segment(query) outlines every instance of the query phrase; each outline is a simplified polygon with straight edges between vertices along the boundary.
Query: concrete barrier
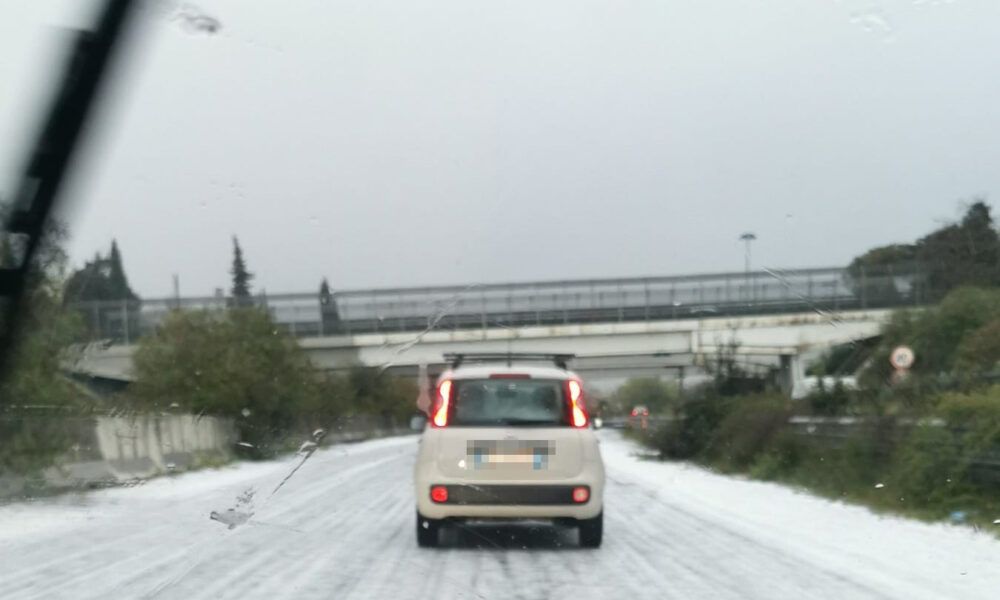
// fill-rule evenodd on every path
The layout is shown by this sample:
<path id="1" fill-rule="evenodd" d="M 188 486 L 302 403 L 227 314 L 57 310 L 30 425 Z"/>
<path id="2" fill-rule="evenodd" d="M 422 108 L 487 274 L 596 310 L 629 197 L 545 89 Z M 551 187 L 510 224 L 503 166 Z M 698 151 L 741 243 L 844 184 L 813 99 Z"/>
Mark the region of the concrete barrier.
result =
<path id="1" fill-rule="evenodd" d="M 72 416 L 49 416 L 23 420 L 19 430 L 26 432 L 46 426 L 47 430 L 41 434 L 59 438 L 51 442 L 62 450 L 50 466 L 34 474 L 0 473 L 0 499 L 21 496 L 27 493 L 47 493 L 70 489 L 84 489 L 109 486 L 212 464 L 221 464 L 233 459 L 233 447 L 237 440 L 236 428 L 230 419 L 185 414 L 181 415 L 101 416 L 86 417 Z M 58 431 L 57 437 L 50 434 L 54 430 Z"/>
<path id="2" fill-rule="evenodd" d="M 232 419 L 194 415 L 76 416 L 44 414 L 27 417 L 0 416 L 6 421 L 4 431 L 22 433 L 37 446 L 25 448 L 24 453 L 42 453 L 53 457 L 52 465 L 30 474 L 5 472 L 0 467 L 0 500 L 140 483 L 147 478 L 253 457 L 240 449 L 238 429 Z M 387 426 L 372 417 L 345 418 L 322 437 L 321 446 L 357 442 L 373 438 L 413 434 L 412 429 Z M 290 450 L 295 448 L 296 442 L 288 445 Z M 309 439 L 307 435 L 302 435 L 302 442 Z M 297 439 L 293 433 L 288 439 Z"/>

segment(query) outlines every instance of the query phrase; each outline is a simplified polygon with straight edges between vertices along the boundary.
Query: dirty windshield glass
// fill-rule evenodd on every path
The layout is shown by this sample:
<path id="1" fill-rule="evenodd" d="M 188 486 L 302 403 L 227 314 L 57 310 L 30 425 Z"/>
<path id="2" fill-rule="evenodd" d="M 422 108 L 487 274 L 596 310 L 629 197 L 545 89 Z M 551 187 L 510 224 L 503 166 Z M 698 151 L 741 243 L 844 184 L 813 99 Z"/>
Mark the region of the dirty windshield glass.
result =
<path id="1" fill-rule="evenodd" d="M 995 599 L 1000 596 L 1000 124 L 1000 3 L 995 0 L 394 0 L 0 0 L 0 600 L 141 598 L 534 599 Z"/>

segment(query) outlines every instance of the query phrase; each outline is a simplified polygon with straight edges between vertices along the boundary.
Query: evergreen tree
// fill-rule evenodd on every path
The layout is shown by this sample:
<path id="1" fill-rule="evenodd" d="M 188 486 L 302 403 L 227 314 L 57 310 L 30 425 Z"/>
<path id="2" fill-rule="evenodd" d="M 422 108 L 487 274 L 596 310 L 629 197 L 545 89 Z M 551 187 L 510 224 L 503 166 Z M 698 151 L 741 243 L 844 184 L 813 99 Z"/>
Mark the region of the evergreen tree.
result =
<path id="1" fill-rule="evenodd" d="M 110 253 L 107 258 L 103 257 L 99 253 L 95 253 L 93 260 L 85 263 L 83 267 L 73 272 L 66 282 L 64 296 L 66 302 L 95 301 L 134 301 L 139 299 L 129 286 L 122 262 L 121 254 L 115 241 L 112 241 Z"/>
<path id="2" fill-rule="evenodd" d="M 856 294 L 865 294 L 869 301 L 886 302 L 898 300 L 897 277 L 916 273 L 920 278 L 913 284 L 919 286 L 921 300 L 935 300 L 953 289 L 966 285 L 987 286 L 1000 284 L 1000 238 L 990 213 L 990 206 L 983 200 L 977 199 L 968 207 L 961 221 L 940 228 L 921 238 L 912 244 L 896 244 L 875 248 L 854 259 L 847 270 L 846 279 Z"/>
<path id="3" fill-rule="evenodd" d="M 320 286 L 319 293 L 320 311 L 322 322 L 322 331 L 328 334 L 339 332 L 339 319 L 337 306 L 329 285 L 327 279 L 323 278 Z"/>
<path id="4" fill-rule="evenodd" d="M 331 291 L 328 282 L 326 278 L 323 278 L 320 288 L 319 293 L 320 301 L 321 305 L 327 305 L 331 303 L 332 297 Z"/>
<path id="5" fill-rule="evenodd" d="M 231 271 L 232 279 L 231 297 L 235 306 L 247 306 L 252 304 L 251 289 L 250 283 L 254 275 L 247 270 L 242 251 L 236 236 L 233 236 L 234 253 Z"/>
<path id="6" fill-rule="evenodd" d="M 116 240 L 112 240 L 111 248 L 108 260 L 108 287 L 113 299 L 118 300 L 124 299 L 129 300 L 133 300 L 137 298 L 136 294 L 130 288 L 123 266 L 121 256 Z"/>
<path id="7" fill-rule="evenodd" d="M 79 269 L 72 273 L 66 283 L 64 297 L 66 302 L 95 301 L 113 300 L 106 268 L 106 260 L 101 257 L 99 253 L 95 253 L 93 260 L 87 262 Z"/>
<path id="8" fill-rule="evenodd" d="M 112 241 L 109 255 L 105 258 L 96 252 L 93 259 L 71 274 L 63 288 L 63 302 L 68 304 L 87 303 L 78 307 L 81 315 L 90 335 L 122 341 L 130 342 L 139 330 L 140 299 L 129 287 L 122 263 L 121 254 L 116 242 Z M 92 302 L 99 302 L 99 304 L 88 304 Z"/>
<path id="9" fill-rule="evenodd" d="M 977 200 L 969 208 L 961 221 L 933 232 L 917 242 L 917 256 L 926 273 L 931 289 L 945 291 L 964 285 L 975 285 L 986 286 L 1000 284 L 1000 237 L 994 227 L 989 207 L 983 200 Z"/>

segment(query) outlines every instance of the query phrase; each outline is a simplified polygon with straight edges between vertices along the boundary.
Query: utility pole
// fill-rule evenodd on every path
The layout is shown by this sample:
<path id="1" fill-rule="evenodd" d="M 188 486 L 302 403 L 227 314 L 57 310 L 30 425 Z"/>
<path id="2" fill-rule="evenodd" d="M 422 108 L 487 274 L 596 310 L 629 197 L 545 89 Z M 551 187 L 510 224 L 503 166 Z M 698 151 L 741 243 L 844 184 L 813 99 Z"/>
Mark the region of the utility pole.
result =
<path id="1" fill-rule="evenodd" d="M 745 243 L 745 288 L 748 300 L 752 301 L 753 297 L 750 278 L 751 262 L 751 243 L 758 238 L 753 232 L 745 232 L 738 238 Z"/>

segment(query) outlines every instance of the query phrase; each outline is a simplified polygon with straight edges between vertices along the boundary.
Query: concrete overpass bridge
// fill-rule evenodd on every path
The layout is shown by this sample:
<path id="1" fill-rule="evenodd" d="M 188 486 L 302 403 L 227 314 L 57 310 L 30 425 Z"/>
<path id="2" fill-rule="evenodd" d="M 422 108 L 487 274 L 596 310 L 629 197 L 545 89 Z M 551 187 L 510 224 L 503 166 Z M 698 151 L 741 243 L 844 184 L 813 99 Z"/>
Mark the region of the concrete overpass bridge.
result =
<path id="1" fill-rule="evenodd" d="M 808 312 L 730 317 L 709 317 L 626 322 L 587 323 L 445 330 L 429 328 L 419 332 L 372 332 L 301 338 L 299 342 L 316 368 L 334 371 L 361 365 L 383 368 L 398 374 L 415 376 L 420 365 L 426 365 L 432 373 L 444 368 L 443 354 L 451 352 L 568 352 L 578 355 L 570 367 L 584 374 L 593 385 L 610 387 L 631 376 L 698 377 L 706 362 L 722 353 L 730 353 L 736 362 L 747 365 L 752 369 L 777 369 L 790 394 L 802 383 L 806 361 L 833 346 L 876 336 L 890 313 L 888 309 L 857 310 L 834 313 Z M 100 379 L 126 382 L 131 380 L 131 361 L 136 345 L 95 343 L 78 349 L 67 365 L 75 373 Z"/>
<path id="2" fill-rule="evenodd" d="M 594 380 L 622 380 L 628 376 L 690 373 L 726 347 L 746 364 L 764 369 L 778 368 L 791 390 L 803 379 L 804 361 L 835 345 L 876 336 L 890 309 L 927 303 L 935 299 L 918 271 L 888 269 L 877 272 L 830 268 L 673 276 L 380 289 L 258 296 L 251 303 L 270 313 L 277 324 L 296 337 L 319 369 L 334 370 L 360 365 L 382 367 L 400 373 L 414 373 L 420 364 L 441 368 L 443 352 L 566 352 L 578 355 L 573 367 Z M 203 298 L 171 298 L 124 302 L 94 302 L 75 305 L 87 321 L 94 342 L 78 350 L 66 366 L 75 373 L 117 383 L 131 380 L 131 358 L 137 339 L 155 329 L 171 310 L 225 310 L 232 301 L 222 296 Z"/>

